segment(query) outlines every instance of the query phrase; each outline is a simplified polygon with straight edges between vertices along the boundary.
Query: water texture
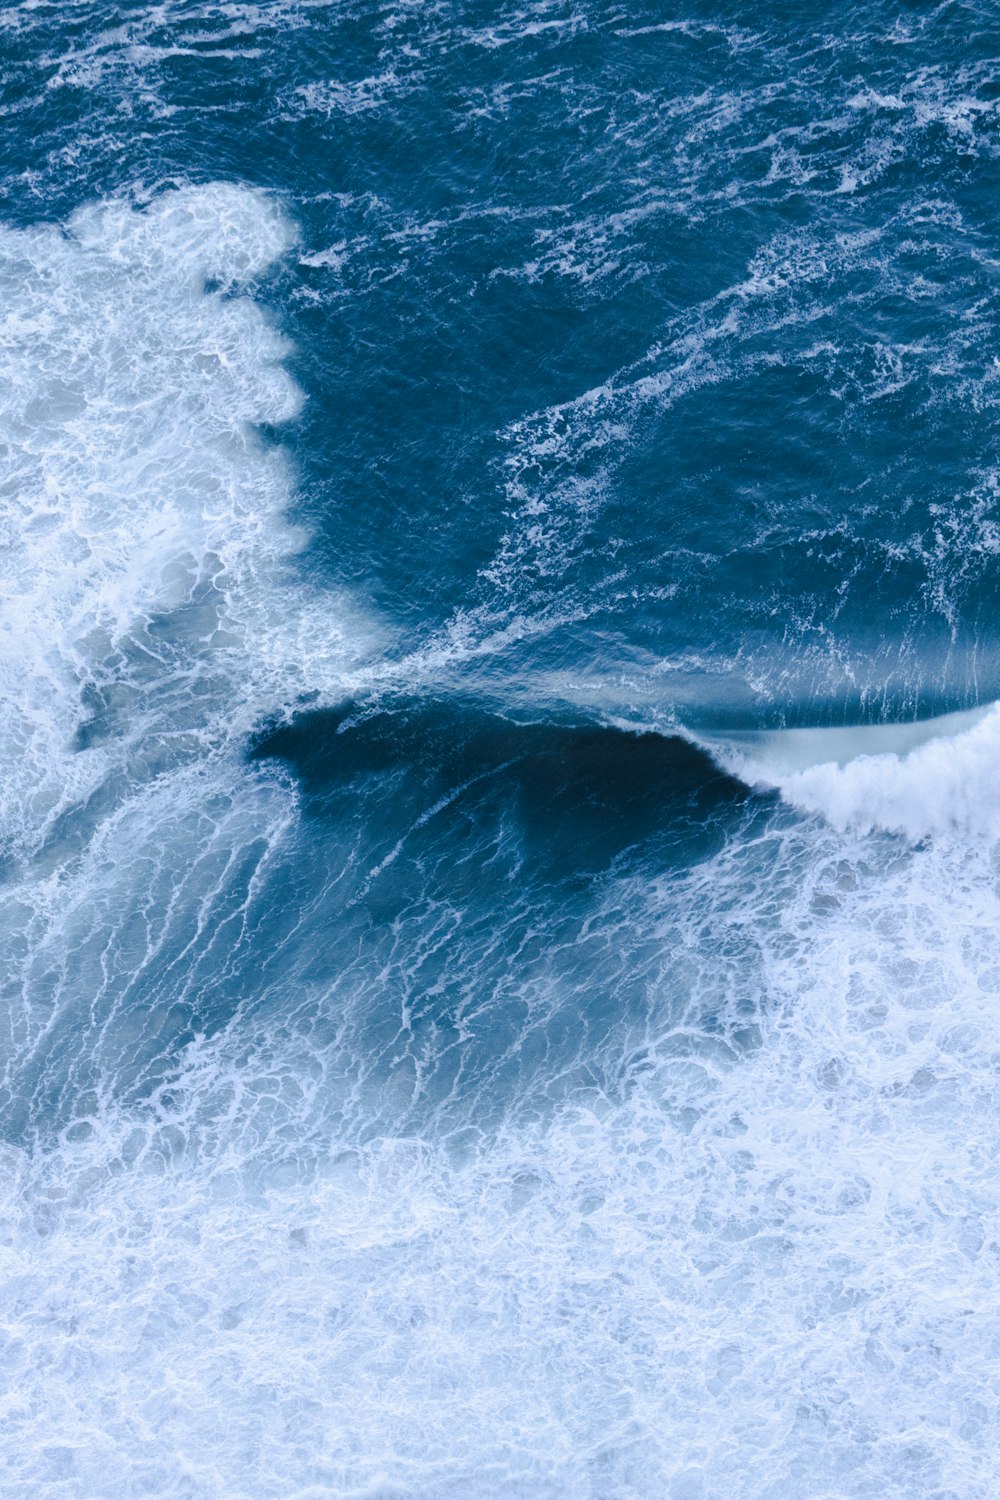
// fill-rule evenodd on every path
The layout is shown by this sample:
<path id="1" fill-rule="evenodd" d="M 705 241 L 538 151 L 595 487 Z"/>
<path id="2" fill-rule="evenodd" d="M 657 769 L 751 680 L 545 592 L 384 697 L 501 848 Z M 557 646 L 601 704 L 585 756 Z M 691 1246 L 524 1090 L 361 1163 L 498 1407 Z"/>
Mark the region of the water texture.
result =
<path id="1" fill-rule="evenodd" d="M 983 3 L 778 5 L 432 0 L 5 0 L 0 28 L 0 1490 L 17 1500 L 994 1500 L 1000 1396 L 1000 616 L 1000 15 Z"/>

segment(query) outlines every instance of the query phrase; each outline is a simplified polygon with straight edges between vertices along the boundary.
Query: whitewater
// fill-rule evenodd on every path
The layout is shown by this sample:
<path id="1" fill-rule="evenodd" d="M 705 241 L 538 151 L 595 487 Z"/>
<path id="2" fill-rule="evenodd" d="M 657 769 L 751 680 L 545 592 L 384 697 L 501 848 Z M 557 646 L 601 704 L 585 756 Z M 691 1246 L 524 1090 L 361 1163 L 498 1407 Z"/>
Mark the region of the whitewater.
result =
<path id="1" fill-rule="evenodd" d="M 10 137 L 0 221 L 0 1461 L 4 1496 L 116 1500 L 990 1500 L 1000 1402 L 1000 673 L 997 669 L 996 229 L 981 208 L 996 171 L 995 38 L 970 8 L 815 7 L 809 16 L 558 5 L 345 6 L 320 0 L 61 6 L 26 0 L 0 11 L 0 104 Z"/>

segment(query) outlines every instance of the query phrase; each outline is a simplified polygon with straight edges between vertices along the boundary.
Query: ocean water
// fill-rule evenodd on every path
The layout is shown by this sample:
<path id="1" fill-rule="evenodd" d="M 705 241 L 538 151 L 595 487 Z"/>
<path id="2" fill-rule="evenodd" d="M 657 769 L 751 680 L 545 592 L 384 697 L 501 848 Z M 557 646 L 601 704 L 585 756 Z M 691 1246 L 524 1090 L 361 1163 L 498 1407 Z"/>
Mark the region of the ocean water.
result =
<path id="1" fill-rule="evenodd" d="M 6 1500 L 978 1500 L 999 1496 L 1000 1302 L 1000 12 L 981 1 L 661 4 L 643 0 L 1 0 L 0 37 L 0 1490 Z"/>

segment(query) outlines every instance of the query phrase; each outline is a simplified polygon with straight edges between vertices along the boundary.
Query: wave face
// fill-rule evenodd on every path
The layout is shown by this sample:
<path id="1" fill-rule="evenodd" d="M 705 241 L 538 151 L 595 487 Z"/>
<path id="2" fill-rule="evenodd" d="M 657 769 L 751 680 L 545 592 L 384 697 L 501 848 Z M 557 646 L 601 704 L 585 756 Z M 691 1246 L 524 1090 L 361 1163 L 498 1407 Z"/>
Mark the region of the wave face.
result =
<path id="1" fill-rule="evenodd" d="M 876 6 L 619 8 L 594 0 L 392 7 L 307 0 L 14 3 L 0 11 L 0 96 L 9 128 L 0 174 L 0 1313 L 4 1497 L 119 1500 L 986 1500 L 996 1494 L 1000 1006 L 997 357 L 998 25 L 982 6 L 893 13 Z"/>

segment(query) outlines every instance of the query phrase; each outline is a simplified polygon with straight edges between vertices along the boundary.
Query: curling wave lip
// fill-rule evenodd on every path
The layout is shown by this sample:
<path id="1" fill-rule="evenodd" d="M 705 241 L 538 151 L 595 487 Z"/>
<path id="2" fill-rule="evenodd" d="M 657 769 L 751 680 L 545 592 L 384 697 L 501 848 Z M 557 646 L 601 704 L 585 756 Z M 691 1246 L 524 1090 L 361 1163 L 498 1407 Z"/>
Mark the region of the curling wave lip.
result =
<path id="1" fill-rule="evenodd" d="M 699 738 L 699 742 L 725 770 L 750 784 L 777 788 L 785 801 L 803 811 L 819 814 L 837 828 L 862 832 L 877 830 L 899 833 L 915 841 L 934 836 L 997 836 L 1000 832 L 1000 799 L 994 778 L 1000 728 L 1000 704 L 905 723 L 834 728 L 808 728 Z"/>
<path id="2" fill-rule="evenodd" d="M 993 704 L 906 722 L 867 724 L 831 727 L 801 727 L 766 731 L 738 730 L 719 735 L 699 735 L 699 741 L 714 754 L 736 763 L 736 756 L 745 756 L 745 765 L 761 771 L 763 780 L 790 775 L 821 765 L 834 764 L 841 767 L 862 756 L 904 755 L 933 740 L 961 735 L 977 726 L 995 708 Z"/>

